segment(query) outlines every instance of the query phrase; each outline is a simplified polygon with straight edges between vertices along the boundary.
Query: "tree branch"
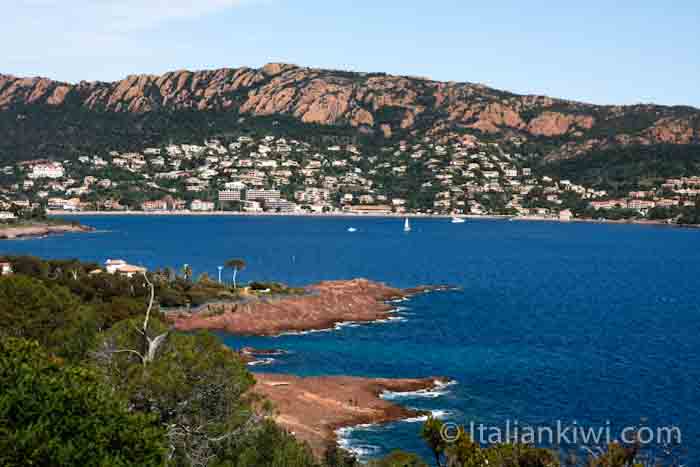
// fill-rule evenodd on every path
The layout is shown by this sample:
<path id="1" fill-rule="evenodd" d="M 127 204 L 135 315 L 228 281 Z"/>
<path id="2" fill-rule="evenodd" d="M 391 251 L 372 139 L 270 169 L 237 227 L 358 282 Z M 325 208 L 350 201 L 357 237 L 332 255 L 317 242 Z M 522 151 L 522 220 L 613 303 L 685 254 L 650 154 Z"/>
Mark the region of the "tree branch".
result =
<path id="1" fill-rule="evenodd" d="M 108 351 L 113 354 L 118 353 L 131 353 L 135 354 L 140 358 L 142 362 L 145 362 L 145 358 L 142 354 L 137 351 L 130 349 L 121 349 L 123 350 L 118 350 Z"/>

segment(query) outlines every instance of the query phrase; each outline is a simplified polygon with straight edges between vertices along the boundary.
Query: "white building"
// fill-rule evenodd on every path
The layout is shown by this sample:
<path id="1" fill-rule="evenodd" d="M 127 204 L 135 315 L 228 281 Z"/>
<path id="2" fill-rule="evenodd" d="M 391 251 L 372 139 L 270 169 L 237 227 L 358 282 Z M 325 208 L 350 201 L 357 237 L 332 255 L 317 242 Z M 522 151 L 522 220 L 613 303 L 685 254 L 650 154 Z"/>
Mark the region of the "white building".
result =
<path id="1" fill-rule="evenodd" d="M 262 201 L 266 202 L 273 201 L 280 201 L 280 190 L 266 190 L 262 189 L 260 190 L 246 190 L 246 200 L 251 201 Z"/>
<path id="2" fill-rule="evenodd" d="M 225 188 L 229 190 L 245 190 L 246 186 L 245 184 L 239 181 L 233 181 L 231 182 L 226 182 L 224 185 Z"/>
<path id="3" fill-rule="evenodd" d="M 118 259 L 114 260 L 109 258 L 105 263 L 105 268 L 108 274 L 122 274 L 130 278 L 137 274 L 144 274 L 147 270 L 146 268 L 130 265 L 123 260 Z"/>
<path id="4" fill-rule="evenodd" d="M 241 199 L 241 191 L 239 190 L 221 190 L 223 191 L 219 191 L 219 201 L 240 201 Z"/>
<path id="5" fill-rule="evenodd" d="M 213 202 L 198 200 L 193 200 L 190 205 L 190 209 L 193 211 L 213 211 L 215 207 L 214 203 Z"/>
<path id="6" fill-rule="evenodd" d="M 0 262 L 0 276 L 3 276 L 8 275 L 13 273 L 13 271 L 12 264 L 8 262 Z"/>
<path id="7" fill-rule="evenodd" d="M 44 164 L 37 164 L 32 167 L 32 172 L 28 176 L 33 179 L 40 178 L 50 178 L 55 179 L 63 177 L 65 173 L 64 169 L 62 165 L 58 163 L 48 163 Z"/>

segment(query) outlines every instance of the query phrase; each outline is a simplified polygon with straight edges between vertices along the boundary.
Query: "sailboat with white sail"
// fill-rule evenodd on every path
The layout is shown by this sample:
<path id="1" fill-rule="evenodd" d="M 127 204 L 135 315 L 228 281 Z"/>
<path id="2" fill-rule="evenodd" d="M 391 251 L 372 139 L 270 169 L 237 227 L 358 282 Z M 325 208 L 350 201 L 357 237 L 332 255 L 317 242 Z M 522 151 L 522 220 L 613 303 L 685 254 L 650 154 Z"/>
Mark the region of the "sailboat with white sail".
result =
<path id="1" fill-rule="evenodd" d="M 408 218 L 405 218 L 404 227 L 404 232 L 410 232 L 411 230 L 411 228 L 410 223 Z"/>

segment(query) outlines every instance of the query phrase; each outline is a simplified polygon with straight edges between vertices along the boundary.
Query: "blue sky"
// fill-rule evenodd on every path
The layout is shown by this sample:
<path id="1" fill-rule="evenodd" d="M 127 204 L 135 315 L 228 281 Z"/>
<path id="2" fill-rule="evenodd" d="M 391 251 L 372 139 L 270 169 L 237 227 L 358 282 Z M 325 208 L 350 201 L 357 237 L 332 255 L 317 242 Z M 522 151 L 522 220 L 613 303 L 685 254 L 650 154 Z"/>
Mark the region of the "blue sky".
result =
<path id="1" fill-rule="evenodd" d="M 23 76 L 44 76 L 65 81 L 116 80 L 133 73 L 161 73 L 168 70 L 248 66 L 258 67 L 272 60 L 315 67 L 424 76 L 439 80 L 476 82 L 520 93 L 541 94 L 603 104 L 628 104 L 646 102 L 700 106 L 700 3 L 696 0 L 657 1 L 637 0 L 570 2 L 533 0 L 529 1 L 385 0 L 197 0 L 19 0 L 3 6 L 3 17 L 0 21 L 0 72 Z"/>

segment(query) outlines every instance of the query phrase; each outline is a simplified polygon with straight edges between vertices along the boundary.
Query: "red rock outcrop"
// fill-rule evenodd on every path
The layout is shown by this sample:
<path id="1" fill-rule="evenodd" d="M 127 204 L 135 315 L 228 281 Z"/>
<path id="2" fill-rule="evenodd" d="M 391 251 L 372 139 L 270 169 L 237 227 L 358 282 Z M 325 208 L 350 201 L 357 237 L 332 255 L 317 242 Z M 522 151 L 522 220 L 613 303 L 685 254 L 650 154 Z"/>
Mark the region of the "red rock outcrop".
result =
<path id="1" fill-rule="evenodd" d="M 569 115 L 556 112 L 545 112 L 529 122 L 528 131 L 532 134 L 540 136 L 558 136 L 569 133 L 572 127 L 585 129 L 589 129 L 593 127 L 595 121 L 592 116 Z"/>
<path id="2" fill-rule="evenodd" d="M 498 103 L 491 103 L 483 111 L 478 114 L 478 121 L 470 126 L 488 133 L 494 133 L 499 132 L 501 127 L 505 127 L 513 129 L 522 129 L 525 125 L 518 112 L 511 108 Z"/>
<path id="3" fill-rule="evenodd" d="M 337 441 L 336 429 L 364 424 L 385 423 L 417 416 L 421 414 L 416 410 L 405 408 L 383 399 L 379 396 L 385 391 L 404 392 L 430 389 L 448 380 L 441 378 L 409 379 L 362 378 L 342 376 L 326 377 L 301 377 L 283 374 L 256 374 L 255 392 L 272 401 L 277 412 L 274 420 L 302 441 L 308 442 L 315 454 L 320 457 L 324 452 L 328 444 Z"/>
<path id="4" fill-rule="evenodd" d="M 37 224 L 28 226 L 14 227 L 10 226 L 6 227 L 0 227 L 0 240 L 5 239 L 11 239 L 33 237 L 41 237 L 49 235 L 72 233 L 91 232 L 95 230 L 92 227 L 75 224 Z"/>
<path id="5" fill-rule="evenodd" d="M 159 76 L 133 75 L 114 83 L 84 82 L 73 85 L 42 78 L 20 78 L 0 74 L 0 111 L 19 104 L 61 106 L 68 101 L 96 111 L 144 113 L 165 109 L 173 110 L 192 109 L 215 111 L 235 111 L 253 116 L 281 115 L 298 119 L 303 122 L 327 125 L 348 125 L 366 132 L 371 131 L 389 138 L 401 133 L 421 131 L 434 136 L 460 127 L 510 137 L 570 137 L 576 149 L 580 140 L 599 125 L 605 126 L 607 120 L 643 115 L 652 122 L 642 134 L 651 143 L 696 144 L 700 138 L 698 125 L 700 110 L 649 105 L 627 106 L 597 106 L 541 96 L 521 96 L 492 89 L 479 84 L 432 81 L 428 79 L 304 68 L 289 64 L 271 63 L 259 69 L 246 68 L 199 71 L 174 71 Z M 620 144 L 624 141 L 639 141 L 640 130 L 634 129 L 627 133 L 621 129 L 607 144 Z"/>
<path id="6" fill-rule="evenodd" d="M 687 120 L 672 118 L 665 118 L 660 120 L 645 133 L 656 142 L 666 143 L 687 144 L 691 143 L 694 138 L 700 138 L 700 130 L 695 130 Z"/>
<path id="7" fill-rule="evenodd" d="M 446 287 L 421 287 L 405 290 L 398 289 L 364 279 L 325 281 L 307 288 L 308 293 L 304 295 L 295 295 L 281 298 L 252 300 L 241 303 L 218 304 L 214 313 L 208 313 L 205 309 L 191 314 L 170 315 L 169 319 L 178 330 L 188 331 L 198 329 L 217 329 L 240 335 L 275 335 L 285 332 L 297 332 L 332 328 L 336 324 L 346 322 L 370 322 L 390 318 L 393 307 L 385 301 L 405 297 L 432 290 L 444 290 Z"/>

